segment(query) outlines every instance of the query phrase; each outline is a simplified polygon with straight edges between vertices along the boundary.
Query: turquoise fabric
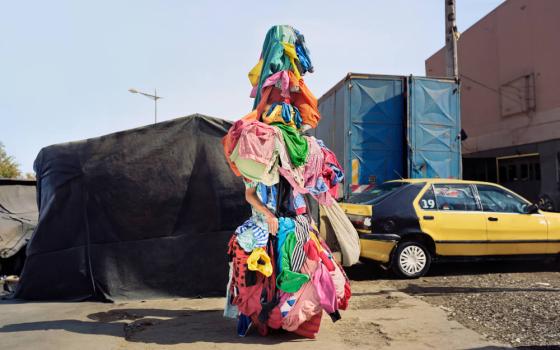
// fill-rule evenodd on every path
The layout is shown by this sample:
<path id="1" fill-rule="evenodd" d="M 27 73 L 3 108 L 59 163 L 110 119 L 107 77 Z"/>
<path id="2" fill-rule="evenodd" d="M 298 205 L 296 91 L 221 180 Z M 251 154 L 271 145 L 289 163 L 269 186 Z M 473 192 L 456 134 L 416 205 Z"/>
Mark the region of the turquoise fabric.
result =
<path id="1" fill-rule="evenodd" d="M 277 258 L 277 268 L 279 275 L 282 270 L 282 266 L 281 262 L 282 258 L 282 248 L 287 237 L 291 233 L 295 233 L 295 224 L 294 219 L 281 217 L 279 220 L 279 229 L 277 235 L 277 244 L 276 248 Z"/>
<path id="2" fill-rule="evenodd" d="M 281 42 L 286 42 L 295 45 L 296 39 L 296 35 L 294 30 L 291 26 L 283 25 L 277 25 L 270 28 L 265 37 L 261 53 L 261 57 L 263 60 L 263 66 L 260 75 L 253 107 L 254 110 L 260 101 L 261 97 L 261 92 L 262 86 L 266 79 L 273 74 L 283 70 L 289 70 L 291 66 L 289 57 L 284 54 L 284 48 Z"/>

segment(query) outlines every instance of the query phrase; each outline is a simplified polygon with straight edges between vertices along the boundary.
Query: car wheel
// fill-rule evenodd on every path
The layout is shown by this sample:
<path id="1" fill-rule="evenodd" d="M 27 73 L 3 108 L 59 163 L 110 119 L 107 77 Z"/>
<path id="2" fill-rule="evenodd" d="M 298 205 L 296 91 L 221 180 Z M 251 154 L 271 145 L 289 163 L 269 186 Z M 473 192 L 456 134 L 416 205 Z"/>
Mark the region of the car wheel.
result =
<path id="1" fill-rule="evenodd" d="M 393 270 L 398 276 L 406 278 L 417 278 L 426 274 L 429 269 L 431 262 L 431 256 L 428 250 L 419 242 L 410 241 L 399 244 L 393 256 L 392 265 Z"/>

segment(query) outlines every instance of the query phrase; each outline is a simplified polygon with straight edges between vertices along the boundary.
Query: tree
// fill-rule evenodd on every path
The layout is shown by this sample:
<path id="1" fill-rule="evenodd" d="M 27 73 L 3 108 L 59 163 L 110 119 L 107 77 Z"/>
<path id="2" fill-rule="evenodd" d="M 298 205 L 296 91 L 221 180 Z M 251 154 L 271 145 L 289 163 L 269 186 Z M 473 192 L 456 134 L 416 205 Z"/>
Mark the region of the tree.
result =
<path id="1" fill-rule="evenodd" d="M 19 165 L 15 161 L 13 157 L 8 155 L 3 144 L 0 141 L 0 178 L 17 178 L 21 175 L 21 171 L 19 169 Z"/>

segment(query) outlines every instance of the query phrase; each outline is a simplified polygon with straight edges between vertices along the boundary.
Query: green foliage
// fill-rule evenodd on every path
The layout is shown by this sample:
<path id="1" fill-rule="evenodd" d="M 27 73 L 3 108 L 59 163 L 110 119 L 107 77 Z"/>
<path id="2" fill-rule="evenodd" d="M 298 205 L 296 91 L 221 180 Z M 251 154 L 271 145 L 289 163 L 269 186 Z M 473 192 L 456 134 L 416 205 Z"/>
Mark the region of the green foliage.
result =
<path id="1" fill-rule="evenodd" d="M 21 171 L 19 170 L 19 166 L 15 161 L 13 157 L 8 155 L 3 144 L 0 141 L 0 178 L 17 178 L 21 176 Z"/>

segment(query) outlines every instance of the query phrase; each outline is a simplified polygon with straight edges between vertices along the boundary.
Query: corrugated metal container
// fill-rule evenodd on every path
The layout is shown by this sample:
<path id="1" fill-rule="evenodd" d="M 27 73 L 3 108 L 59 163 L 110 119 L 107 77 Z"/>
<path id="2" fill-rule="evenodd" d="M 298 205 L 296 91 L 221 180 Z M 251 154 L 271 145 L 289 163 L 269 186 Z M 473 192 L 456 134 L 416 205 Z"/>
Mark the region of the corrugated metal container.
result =
<path id="1" fill-rule="evenodd" d="M 346 77 L 319 99 L 319 108 L 322 118 L 315 132 L 316 137 L 324 140 L 337 156 L 347 173 L 344 191 L 346 198 L 368 186 L 403 177 L 460 177 L 460 137 L 459 96 L 457 85 L 453 80 L 443 79 L 349 73 Z"/>

